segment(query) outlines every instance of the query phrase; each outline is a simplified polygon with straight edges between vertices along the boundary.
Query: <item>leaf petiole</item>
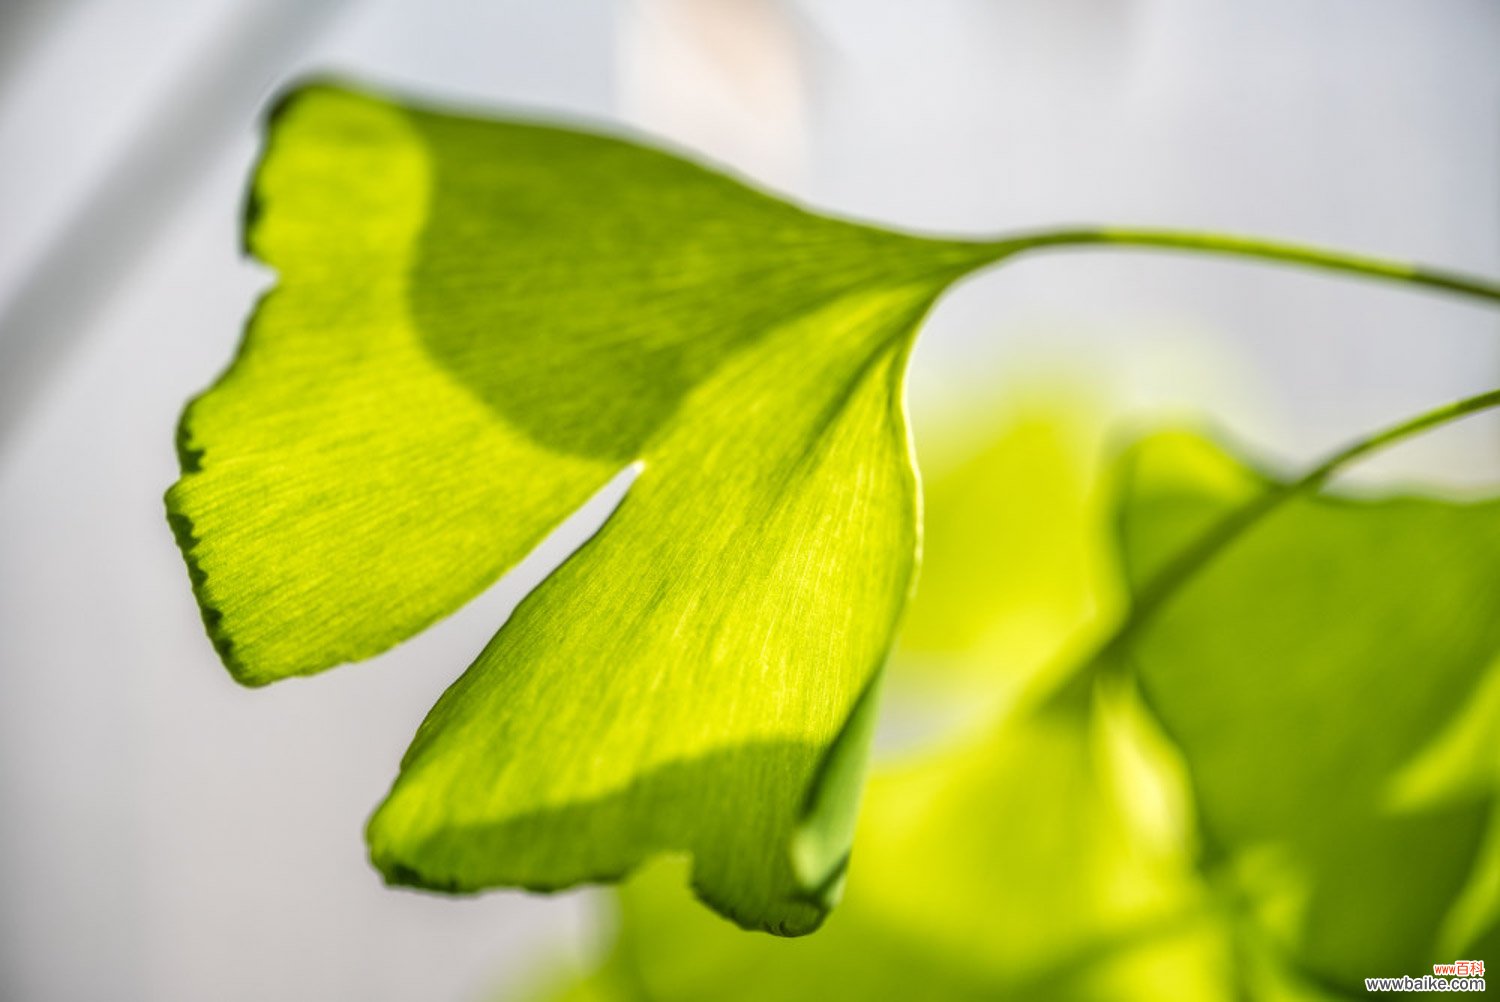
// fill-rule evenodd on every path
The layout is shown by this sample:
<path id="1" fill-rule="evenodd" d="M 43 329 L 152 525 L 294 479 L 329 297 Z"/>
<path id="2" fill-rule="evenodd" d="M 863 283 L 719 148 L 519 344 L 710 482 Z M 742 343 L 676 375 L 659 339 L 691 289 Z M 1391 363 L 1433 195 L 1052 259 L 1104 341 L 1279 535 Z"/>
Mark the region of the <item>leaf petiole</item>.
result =
<path id="1" fill-rule="evenodd" d="M 1004 237 L 986 244 L 1004 257 L 1045 249 L 1096 246 L 1133 247 L 1212 255 L 1241 257 L 1355 275 L 1378 280 L 1411 284 L 1500 304 L 1500 281 L 1413 264 L 1326 249 L 1243 236 L 1164 229 L 1140 229 L 1105 227 L 1055 229 Z"/>

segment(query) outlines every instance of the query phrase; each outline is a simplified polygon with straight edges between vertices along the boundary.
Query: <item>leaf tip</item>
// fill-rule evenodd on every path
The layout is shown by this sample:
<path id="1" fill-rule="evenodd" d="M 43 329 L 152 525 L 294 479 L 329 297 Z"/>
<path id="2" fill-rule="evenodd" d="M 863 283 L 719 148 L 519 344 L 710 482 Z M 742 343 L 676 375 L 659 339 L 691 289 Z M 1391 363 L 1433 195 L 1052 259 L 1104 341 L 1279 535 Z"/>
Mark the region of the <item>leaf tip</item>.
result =
<path id="1" fill-rule="evenodd" d="M 878 712 L 881 673 L 869 680 L 817 769 L 793 831 L 788 850 L 794 881 L 803 899 L 825 910 L 835 907 L 841 896 L 850 858 L 868 759 Z"/>

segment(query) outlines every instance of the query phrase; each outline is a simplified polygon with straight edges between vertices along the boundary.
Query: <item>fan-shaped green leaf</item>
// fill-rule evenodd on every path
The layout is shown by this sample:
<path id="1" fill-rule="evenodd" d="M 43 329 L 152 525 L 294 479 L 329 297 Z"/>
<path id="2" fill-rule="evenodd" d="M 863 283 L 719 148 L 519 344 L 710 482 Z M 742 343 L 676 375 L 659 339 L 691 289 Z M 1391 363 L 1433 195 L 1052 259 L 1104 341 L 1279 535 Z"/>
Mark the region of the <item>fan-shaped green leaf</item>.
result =
<path id="1" fill-rule="evenodd" d="M 998 252 L 991 246 L 917 239 L 817 217 L 678 159 L 615 138 L 424 111 L 334 86 L 297 91 L 278 108 L 254 188 L 247 245 L 278 273 L 232 368 L 186 411 L 181 428 L 182 478 L 167 497 L 211 635 L 236 678 L 255 685 L 372 655 L 411 635 L 485 588 L 610 478 L 635 463 L 639 474 L 606 526 L 530 596 L 424 723 L 369 831 L 373 859 L 390 880 L 456 891 L 508 884 L 544 888 L 617 877 L 654 852 L 690 852 L 700 894 L 743 924 L 796 934 L 817 926 L 826 903 L 790 870 L 790 834 L 820 763 L 884 658 L 914 570 L 917 501 L 903 415 L 902 371 L 915 324 L 945 285 Z M 822 809 L 845 831 L 856 783 Z M 825 844 L 813 869 L 826 875 L 844 853 Z"/>

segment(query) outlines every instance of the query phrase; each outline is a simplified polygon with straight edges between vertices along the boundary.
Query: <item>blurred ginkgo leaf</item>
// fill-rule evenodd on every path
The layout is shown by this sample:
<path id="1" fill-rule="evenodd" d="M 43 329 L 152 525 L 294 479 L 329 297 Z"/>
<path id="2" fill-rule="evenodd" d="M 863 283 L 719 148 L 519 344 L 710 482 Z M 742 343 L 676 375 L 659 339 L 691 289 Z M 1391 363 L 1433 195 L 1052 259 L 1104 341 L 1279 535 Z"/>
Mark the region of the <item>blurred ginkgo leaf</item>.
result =
<path id="1" fill-rule="evenodd" d="M 959 682 L 966 687 L 993 685 L 1004 675 L 1022 684 L 1077 640 L 1083 626 L 1108 620 L 1118 607 L 1095 485 L 1098 461 L 1107 432 L 1104 380 L 1024 374 L 996 380 L 992 405 L 959 410 L 946 426 L 919 430 L 924 487 L 923 566 L 919 591 L 904 620 L 894 667 L 919 672 L 930 682 L 932 666 L 969 676 Z"/>
<path id="2" fill-rule="evenodd" d="M 1494 935 L 1495 867 L 1480 851 L 1492 821 L 1500 695 L 1494 665 L 1500 649 L 1500 501 L 1463 502 L 1408 496 L 1369 498 L 1324 495 L 1293 498 L 1238 536 L 1159 609 L 1130 647 L 1143 692 L 1185 759 L 1200 818 L 1209 875 L 1252 926 L 1249 932 L 1316 980 L 1347 992 L 1362 986 L 1362 977 L 1430 973 L 1432 964 L 1475 955 L 1476 940 Z M 1146 438 L 1124 458 L 1119 519 L 1125 566 L 1133 582 L 1141 582 L 1190 539 L 1266 488 L 1269 481 L 1201 438 L 1179 433 Z"/>

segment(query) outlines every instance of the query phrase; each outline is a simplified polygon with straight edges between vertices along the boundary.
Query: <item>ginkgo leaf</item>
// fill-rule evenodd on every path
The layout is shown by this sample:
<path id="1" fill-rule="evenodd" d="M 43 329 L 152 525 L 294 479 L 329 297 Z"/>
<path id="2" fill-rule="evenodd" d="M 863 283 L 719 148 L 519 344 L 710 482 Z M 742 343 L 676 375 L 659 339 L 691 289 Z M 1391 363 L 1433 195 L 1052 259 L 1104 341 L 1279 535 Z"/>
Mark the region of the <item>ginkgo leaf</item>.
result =
<path id="1" fill-rule="evenodd" d="M 452 891 L 507 885 L 546 889 L 619 876 L 656 852 L 691 853 L 698 893 L 744 925 L 795 934 L 817 926 L 847 847 L 822 845 L 803 880 L 792 873 L 788 846 L 819 765 L 883 662 L 914 571 L 917 499 L 903 412 L 903 368 L 915 325 L 945 285 L 998 254 L 995 246 L 919 239 L 817 217 L 702 168 L 614 137 L 443 114 L 324 84 L 295 91 L 276 111 L 253 191 L 246 243 L 277 275 L 230 370 L 185 412 L 179 436 L 183 473 L 167 500 L 211 637 L 234 675 L 255 685 L 373 655 L 413 634 L 484 589 L 611 477 L 636 466 L 629 493 L 601 530 L 528 598 L 425 720 L 368 832 L 373 860 L 391 881 Z M 858 788 L 843 786 L 826 808 L 842 832 Z"/>
<path id="2" fill-rule="evenodd" d="M 1500 616 L 1500 501 L 1461 502 L 1412 496 L 1361 498 L 1326 495 L 1294 499 L 1268 515 L 1223 550 L 1158 611 L 1129 648 L 1145 694 L 1187 762 L 1206 844 L 1206 863 L 1241 907 L 1256 936 L 1316 979 L 1341 991 L 1355 991 L 1364 977 L 1417 974 L 1471 953 L 1480 937 L 1493 934 L 1497 903 L 1493 859 L 1486 878 L 1481 847 L 1493 823 L 1496 737 L 1500 730 Z M 1264 489 L 1270 481 L 1199 438 L 1180 434 L 1148 438 L 1126 457 L 1120 512 L 1122 545 L 1131 580 L 1140 583 L 1186 542 Z"/>

